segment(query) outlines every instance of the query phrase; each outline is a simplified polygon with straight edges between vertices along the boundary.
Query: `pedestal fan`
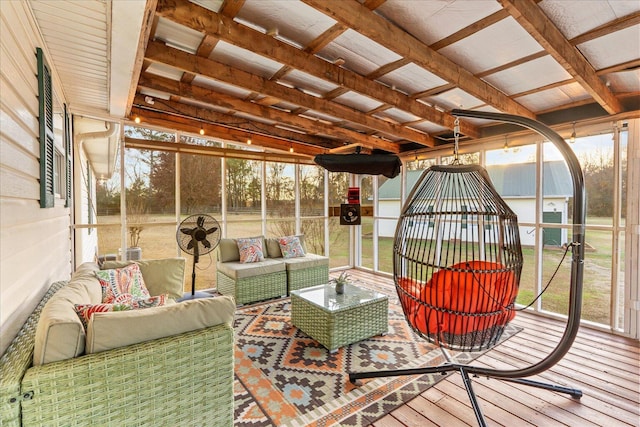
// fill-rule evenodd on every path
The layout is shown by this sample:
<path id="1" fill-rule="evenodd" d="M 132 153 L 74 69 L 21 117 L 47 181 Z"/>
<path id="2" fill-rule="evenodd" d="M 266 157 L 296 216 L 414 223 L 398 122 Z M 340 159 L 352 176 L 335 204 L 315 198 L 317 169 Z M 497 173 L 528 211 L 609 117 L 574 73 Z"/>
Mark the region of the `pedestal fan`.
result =
<path id="1" fill-rule="evenodd" d="M 467 351 L 490 349 L 497 344 L 508 322 L 513 318 L 523 259 L 516 216 L 496 191 L 485 169 L 478 165 L 461 165 L 458 159 L 458 117 L 454 131 L 455 143 L 453 164 L 433 166 L 423 172 L 404 205 L 395 232 L 393 252 L 395 286 L 406 320 L 415 333 L 440 347 L 447 362 L 439 366 L 348 374 L 352 383 L 360 379 L 389 376 L 457 372 L 461 375 L 479 425 L 487 425 L 473 389 L 470 376 L 484 376 L 568 394 L 579 399 L 583 393 L 577 389 L 525 379 L 551 368 L 569 351 L 579 328 L 582 294 L 584 246 L 585 200 L 584 178 L 578 160 L 569 146 L 557 133 L 537 121 L 517 116 L 475 111 L 453 110 L 453 116 L 486 119 L 521 125 L 537 132 L 554 144 L 566 160 L 573 182 L 573 240 L 570 244 L 572 255 L 568 317 L 564 334 L 554 350 L 539 362 L 525 368 L 509 370 L 493 369 L 452 362 L 448 349 Z"/>
<path id="2" fill-rule="evenodd" d="M 195 291 L 195 281 L 196 277 L 195 268 L 199 260 L 199 256 L 207 254 L 214 250 L 218 246 L 221 236 L 220 224 L 212 217 L 206 214 L 196 214 L 185 218 L 180 224 L 176 233 L 176 240 L 181 250 L 193 256 L 192 279 L 192 286 L 191 295 L 185 295 L 185 298 L 195 298 L 201 296 L 208 296 L 205 294 L 197 295 Z"/>

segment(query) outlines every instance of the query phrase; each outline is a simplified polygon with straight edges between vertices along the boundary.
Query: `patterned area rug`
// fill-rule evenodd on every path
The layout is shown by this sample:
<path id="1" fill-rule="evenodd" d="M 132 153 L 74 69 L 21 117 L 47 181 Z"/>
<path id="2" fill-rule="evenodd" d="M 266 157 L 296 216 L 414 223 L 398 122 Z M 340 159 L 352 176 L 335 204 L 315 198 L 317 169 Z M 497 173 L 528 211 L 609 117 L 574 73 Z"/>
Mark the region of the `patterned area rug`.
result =
<path id="1" fill-rule="evenodd" d="M 236 340 L 235 363 L 235 426 L 357 426 L 368 425 L 447 377 L 439 374 L 379 378 L 364 380 L 362 385 L 354 386 L 348 381 L 348 373 L 439 365 L 445 361 L 439 348 L 416 336 L 408 326 L 394 296 L 389 295 L 389 329 L 387 335 L 375 337 L 341 348 L 333 354 L 290 323 L 290 299 L 283 299 L 239 309 L 235 321 Z M 466 363 L 481 355 L 481 353 L 453 353 L 457 362 Z M 503 337 L 514 334 L 509 326 Z"/>

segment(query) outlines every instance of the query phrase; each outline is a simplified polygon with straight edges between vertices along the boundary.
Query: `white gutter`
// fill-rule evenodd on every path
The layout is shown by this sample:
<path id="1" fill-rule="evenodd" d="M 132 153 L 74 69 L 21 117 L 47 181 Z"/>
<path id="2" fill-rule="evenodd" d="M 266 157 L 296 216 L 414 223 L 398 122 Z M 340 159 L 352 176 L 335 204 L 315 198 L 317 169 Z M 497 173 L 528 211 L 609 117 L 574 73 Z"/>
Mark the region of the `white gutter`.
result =
<path id="1" fill-rule="evenodd" d="M 82 202 L 77 202 L 82 194 L 81 187 L 75 184 L 83 182 L 83 171 L 82 167 L 76 167 L 76 165 L 81 164 L 82 156 L 84 152 L 83 146 L 86 141 L 98 139 L 108 139 L 117 134 L 120 128 L 120 123 L 114 122 L 106 121 L 107 129 L 103 131 L 81 133 L 75 136 L 75 148 L 73 157 L 74 193 L 72 198 L 73 204 L 73 213 L 72 226 L 75 231 L 73 234 L 73 240 L 72 244 L 75 248 L 74 263 L 74 268 L 84 261 L 83 246 L 83 239 L 76 234 L 82 231 L 75 228 L 78 222 L 83 223 L 79 219 L 82 215 Z M 88 155 L 84 155 L 90 163 L 92 162 Z M 93 195 L 90 196 L 93 200 Z"/>

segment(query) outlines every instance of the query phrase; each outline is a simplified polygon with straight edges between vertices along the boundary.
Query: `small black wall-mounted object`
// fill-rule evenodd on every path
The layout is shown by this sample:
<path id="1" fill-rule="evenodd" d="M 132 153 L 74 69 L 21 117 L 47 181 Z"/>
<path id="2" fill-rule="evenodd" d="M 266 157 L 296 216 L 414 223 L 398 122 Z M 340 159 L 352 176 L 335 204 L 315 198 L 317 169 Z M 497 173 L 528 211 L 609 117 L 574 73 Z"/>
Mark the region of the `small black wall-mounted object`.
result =
<path id="1" fill-rule="evenodd" d="M 341 204 L 340 215 L 340 225 L 361 225 L 361 219 L 360 204 Z"/>

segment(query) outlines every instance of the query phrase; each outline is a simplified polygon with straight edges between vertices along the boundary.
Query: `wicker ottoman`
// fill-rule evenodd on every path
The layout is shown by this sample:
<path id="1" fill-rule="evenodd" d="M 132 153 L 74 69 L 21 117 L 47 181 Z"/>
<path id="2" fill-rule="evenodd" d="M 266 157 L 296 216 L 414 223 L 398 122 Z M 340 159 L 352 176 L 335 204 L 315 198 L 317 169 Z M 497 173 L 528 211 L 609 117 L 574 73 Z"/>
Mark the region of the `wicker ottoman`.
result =
<path id="1" fill-rule="evenodd" d="M 298 290 L 291 291 L 291 319 L 293 324 L 332 352 L 341 347 L 374 336 L 386 333 L 388 329 L 388 297 L 382 294 L 347 284 L 345 288 L 344 294 L 336 294 L 334 285 L 320 285 Z"/>

